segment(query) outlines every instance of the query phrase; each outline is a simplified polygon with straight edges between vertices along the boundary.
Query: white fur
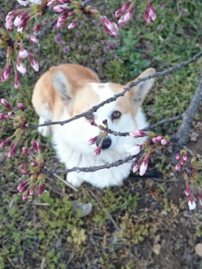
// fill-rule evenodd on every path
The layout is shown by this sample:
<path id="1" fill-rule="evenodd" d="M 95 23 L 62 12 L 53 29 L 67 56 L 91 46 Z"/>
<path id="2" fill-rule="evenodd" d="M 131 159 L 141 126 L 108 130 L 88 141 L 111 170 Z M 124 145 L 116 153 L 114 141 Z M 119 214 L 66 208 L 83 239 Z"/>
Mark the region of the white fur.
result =
<path id="1" fill-rule="evenodd" d="M 79 167 L 89 167 L 101 165 L 108 163 L 110 163 L 123 158 L 129 155 L 128 150 L 131 147 L 135 144 L 142 144 L 145 140 L 145 138 L 134 139 L 133 137 L 122 137 L 110 135 L 112 140 L 112 144 L 109 149 L 103 150 L 99 156 L 94 156 L 93 153 L 96 147 L 95 145 L 89 145 L 89 139 L 99 134 L 98 128 L 90 125 L 84 118 L 82 118 L 62 126 L 58 125 L 53 127 L 53 143 L 60 161 L 65 164 L 66 168 Z M 94 172 L 72 172 L 68 174 L 66 180 L 78 188 L 83 182 L 87 182 L 97 187 L 101 188 L 118 185 L 121 185 L 124 179 L 127 178 L 131 170 L 132 162 L 130 162 L 119 166 L 101 170 Z M 145 116 L 140 108 L 137 114 L 135 122 L 130 114 L 123 115 L 119 124 L 112 123 L 109 117 L 112 112 L 117 109 L 116 106 L 116 102 L 112 102 L 102 107 L 95 113 L 95 119 L 96 123 L 100 123 L 104 120 L 108 118 L 109 128 L 118 131 L 132 131 L 132 130 L 145 128 L 147 125 Z M 100 94 L 100 102 L 114 95 L 106 83 L 106 91 L 102 89 L 103 95 Z M 67 117 L 67 111 L 64 111 L 64 113 L 60 120 L 65 120 Z M 96 84 L 93 84 L 93 90 L 97 91 Z"/>

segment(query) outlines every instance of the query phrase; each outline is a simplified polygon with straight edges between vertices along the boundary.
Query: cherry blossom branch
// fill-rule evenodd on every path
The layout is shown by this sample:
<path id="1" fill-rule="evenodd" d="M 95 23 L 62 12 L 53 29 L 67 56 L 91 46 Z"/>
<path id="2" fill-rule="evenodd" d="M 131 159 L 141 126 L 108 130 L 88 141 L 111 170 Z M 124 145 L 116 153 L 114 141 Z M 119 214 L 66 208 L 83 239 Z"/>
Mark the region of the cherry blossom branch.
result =
<path id="1" fill-rule="evenodd" d="M 147 127 L 143 129 L 140 130 L 144 131 L 151 130 L 156 127 L 167 123 L 173 122 L 177 120 L 182 118 L 182 115 L 179 115 L 175 116 L 161 120 L 154 124 L 150 125 Z M 115 136 L 120 136 L 125 137 L 130 135 L 130 132 L 119 132 L 109 129 L 107 129 L 103 126 L 98 126 L 99 129 L 106 132 L 111 134 Z"/>
<path id="2" fill-rule="evenodd" d="M 136 86 L 140 83 L 149 79 L 161 77 L 165 76 L 174 72 L 184 67 L 185 66 L 190 64 L 196 61 L 201 57 L 202 57 L 202 51 L 200 51 L 197 53 L 189 59 L 180 63 L 177 64 L 162 71 L 156 73 L 152 75 L 149 75 L 131 82 L 123 89 L 123 91 L 118 94 L 114 95 L 113 97 L 109 98 L 102 102 L 97 105 L 93 106 L 92 108 L 69 119 L 63 121 L 45 122 L 46 123 L 35 125 L 37 124 L 28 124 L 27 128 L 28 127 L 35 128 L 46 126 L 55 125 L 63 125 L 80 118 L 85 117 L 92 113 L 96 112 L 98 109 L 106 104 L 110 103 L 125 95 L 128 91 L 130 91 L 132 87 Z"/>
<path id="3" fill-rule="evenodd" d="M 78 172 L 76 173 L 83 172 L 95 172 L 99 170 L 106 169 L 113 167 L 116 167 L 126 163 L 134 159 L 134 158 L 138 158 L 140 156 L 141 152 L 139 153 L 134 155 L 130 155 L 122 159 L 120 159 L 111 163 L 107 163 L 103 165 L 101 165 L 90 167 L 74 167 L 67 169 L 58 169 L 54 170 L 54 173 L 65 173 Z M 45 168 L 45 173 L 49 173 L 53 171 L 46 169 Z"/>
<path id="4" fill-rule="evenodd" d="M 178 151 L 179 152 L 187 142 L 189 137 L 189 132 L 192 125 L 193 120 L 195 115 L 199 108 L 200 104 L 202 100 L 202 78 L 201 76 L 199 83 L 199 84 L 195 92 L 187 109 L 183 115 L 183 119 L 182 123 L 179 128 L 176 134 L 173 138 L 174 143 L 173 152 L 174 157 Z"/>

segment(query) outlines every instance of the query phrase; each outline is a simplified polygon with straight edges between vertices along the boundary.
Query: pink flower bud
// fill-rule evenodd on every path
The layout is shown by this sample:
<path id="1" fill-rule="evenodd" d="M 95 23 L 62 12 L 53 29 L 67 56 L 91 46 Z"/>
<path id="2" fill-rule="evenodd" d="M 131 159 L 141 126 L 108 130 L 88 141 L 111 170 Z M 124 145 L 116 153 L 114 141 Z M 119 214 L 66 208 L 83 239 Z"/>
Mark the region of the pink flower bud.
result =
<path id="1" fill-rule="evenodd" d="M 45 190 L 45 184 L 43 184 L 39 186 L 38 191 L 38 196 L 41 196 Z"/>
<path id="2" fill-rule="evenodd" d="M 184 162 L 186 162 L 188 159 L 188 155 L 186 154 L 185 153 L 182 157 Z"/>
<path id="3" fill-rule="evenodd" d="M 16 67 L 19 72 L 23 75 L 25 75 L 26 71 L 26 68 L 21 61 L 19 57 L 16 62 Z"/>
<path id="4" fill-rule="evenodd" d="M 34 71 L 38 72 L 39 70 L 39 64 L 38 63 L 32 54 L 29 54 L 29 60 L 31 65 L 34 70 Z"/>
<path id="5" fill-rule="evenodd" d="M 180 155 L 181 154 L 176 154 L 175 159 L 178 160 L 181 158 Z"/>
<path id="6" fill-rule="evenodd" d="M 196 204 L 195 199 L 191 196 L 188 201 L 188 204 L 189 210 L 194 210 L 196 208 Z"/>
<path id="7" fill-rule="evenodd" d="M 61 13 L 67 10 L 67 4 L 60 4 L 62 5 L 57 5 L 53 7 L 53 10 L 58 13 Z"/>
<path id="8" fill-rule="evenodd" d="M 34 35 L 31 35 L 30 37 L 30 41 L 36 44 L 39 43 L 39 39 Z"/>
<path id="9" fill-rule="evenodd" d="M 8 119 L 8 115 L 3 113 L 0 113 L 0 120 L 3 120 Z"/>
<path id="10" fill-rule="evenodd" d="M 17 89 L 20 87 L 20 75 L 16 70 L 15 74 L 14 83 L 14 88 Z"/>
<path id="11" fill-rule="evenodd" d="M 26 110 L 25 109 L 25 105 L 22 103 L 17 103 L 17 108 L 22 111 Z"/>
<path id="12" fill-rule="evenodd" d="M 147 132 L 140 130 L 135 130 L 129 134 L 131 135 L 129 136 L 132 136 L 136 138 L 140 137 L 144 137 L 147 136 Z"/>
<path id="13" fill-rule="evenodd" d="M 181 165 L 179 163 L 175 165 L 175 171 L 177 172 L 181 170 Z"/>
<path id="14" fill-rule="evenodd" d="M 134 8 L 128 11 L 128 12 L 121 16 L 119 20 L 118 19 L 118 24 L 121 28 L 122 27 L 132 18 L 133 14 Z"/>
<path id="15" fill-rule="evenodd" d="M 19 50 L 19 55 L 18 53 L 19 58 L 24 59 L 28 57 L 28 53 L 26 49 L 23 48 Z"/>
<path id="16" fill-rule="evenodd" d="M 156 141 L 158 142 L 162 142 L 160 141 L 164 138 L 160 135 L 156 137 Z"/>
<path id="17" fill-rule="evenodd" d="M 22 154 L 25 156 L 29 156 L 31 153 L 30 149 L 27 147 L 22 147 Z"/>
<path id="18" fill-rule="evenodd" d="M 11 142 L 11 138 L 9 137 L 6 138 L 0 142 L 0 149 L 2 149 L 3 148 Z"/>
<path id="19" fill-rule="evenodd" d="M 36 140 L 32 140 L 31 142 L 32 148 L 33 146 L 34 151 L 39 152 L 41 151 L 41 146 L 40 142 Z"/>
<path id="20" fill-rule="evenodd" d="M 98 146 L 94 151 L 94 155 L 96 156 L 100 155 L 101 151 L 102 150 L 100 146 Z"/>
<path id="21" fill-rule="evenodd" d="M 28 181 L 27 180 L 25 181 L 21 181 L 17 187 L 17 190 L 20 192 L 24 192 L 28 187 Z"/>
<path id="22" fill-rule="evenodd" d="M 19 172 L 22 174 L 27 174 L 28 173 L 26 164 L 24 163 L 23 163 L 19 165 Z"/>
<path id="23" fill-rule="evenodd" d="M 76 28 L 78 24 L 77 21 L 74 20 L 74 21 L 70 23 L 67 27 L 69 30 L 72 29 Z"/>
<path id="24" fill-rule="evenodd" d="M 164 137 L 163 140 L 162 138 L 160 142 L 161 144 L 162 145 L 167 145 L 168 142 L 167 141 Z"/>
<path id="25" fill-rule="evenodd" d="M 143 160 L 140 165 L 140 168 L 139 175 L 142 176 L 145 174 L 148 167 L 148 164 L 149 156 L 146 154 Z"/>
<path id="26" fill-rule="evenodd" d="M 149 0 L 146 8 L 144 12 L 144 18 L 147 24 L 149 24 L 154 21 L 155 21 L 156 17 L 156 13 L 152 5 L 152 1 L 150 0 Z"/>
<path id="27" fill-rule="evenodd" d="M 22 199 L 23 201 L 27 200 L 27 199 L 29 195 L 29 193 L 27 192 L 22 195 Z"/>
<path id="28" fill-rule="evenodd" d="M 14 143 L 12 144 L 11 145 L 9 151 L 7 153 L 7 157 L 10 158 L 14 157 L 16 153 L 17 149 L 17 145 L 18 144 Z"/>
<path id="29" fill-rule="evenodd" d="M 27 12 L 24 12 L 16 16 L 15 20 L 14 21 L 14 26 L 16 27 L 20 27 L 24 25 L 25 23 L 26 25 L 26 23 L 29 18 L 29 16 Z"/>
<path id="30" fill-rule="evenodd" d="M 141 163 L 138 162 L 134 163 L 134 164 L 132 168 L 133 173 L 135 173 L 139 170 L 140 166 L 140 164 Z"/>
<path id="31" fill-rule="evenodd" d="M 117 24 L 113 22 L 112 22 L 105 16 L 101 16 L 100 18 L 100 22 L 101 22 L 104 28 L 105 32 L 106 32 L 110 35 L 114 37 L 118 36 L 119 32 L 119 29 Z"/>
<path id="32" fill-rule="evenodd" d="M 4 98 L 2 98 L 1 100 L 0 98 L 0 102 L 6 109 L 11 110 L 13 109 L 11 104 Z"/>
<path id="33" fill-rule="evenodd" d="M 7 63 L 2 70 L 2 72 L 0 78 L 0 82 L 4 82 L 4 81 L 8 80 L 11 74 L 12 68 L 11 64 Z"/>
<path id="34" fill-rule="evenodd" d="M 184 192 L 186 196 L 190 196 L 191 192 L 190 186 L 187 184 L 185 188 L 185 191 Z"/>
<path id="35" fill-rule="evenodd" d="M 122 15 L 126 13 L 131 5 L 131 1 L 128 1 L 124 3 L 121 8 L 118 9 L 115 13 L 115 17 L 118 18 L 122 16 Z"/>
<path id="36" fill-rule="evenodd" d="M 56 24 L 56 28 L 59 28 L 64 27 L 64 26 L 66 23 L 68 15 L 67 13 L 62 13 L 58 18 Z"/>
<path id="37" fill-rule="evenodd" d="M 96 136 L 94 137 L 89 139 L 89 144 L 92 145 L 96 143 L 98 136 Z"/>

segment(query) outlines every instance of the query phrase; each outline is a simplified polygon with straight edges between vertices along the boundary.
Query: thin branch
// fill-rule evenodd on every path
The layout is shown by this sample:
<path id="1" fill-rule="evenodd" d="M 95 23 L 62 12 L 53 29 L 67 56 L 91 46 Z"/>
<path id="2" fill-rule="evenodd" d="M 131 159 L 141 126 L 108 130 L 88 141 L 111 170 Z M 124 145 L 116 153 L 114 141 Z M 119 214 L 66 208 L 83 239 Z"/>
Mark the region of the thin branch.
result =
<path id="1" fill-rule="evenodd" d="M 150 131 L 154 128 L 161 125 L 171 122 L 175 121 L 182 118 L 182 115 L 178 115 L 176 116 L 175 116 L 161 120 L 158 122 L 154 124 L 150 125 L 147 127 L 143 129 L 140 129 L 146 131 L 150 130 Z M 111 134 L 115 136 L 120 136 L 125 137 L 130 135 L 130 132 L 120 132 L 114 131 L 110 129 L 106 129 L 103 125 L 103 128 L 102 126 L 98 126 L 99 129 L 100 127 L 100 131 L 101 130 Z"/>
<path id="2" fill-rule="evenodd" d="M 200 104 L 202 100 L 202 76 L 199 83 L 199 84 L 194 94 L 188 107 L 183 116 L 183 120 L 181 125 L 178 130 L 177 134 L 173 136 L 173 139 L 172 139 L 175 143 L 174 142 L 173 152 L 174 156 L 177 152 L 179 152 L 182 147 L 186 144 L 189 138 L 189 132 L 192 125 L 193 120 L 195 115 L 199 108 Z"/>
<path id="3" fill-rule="evenodd" d="M 141 152 L 135 155 L 130 155 L 122 159 L 120 159 L 111 163 L 107 163 L 103 165 L 96 166 L 90 167 L 75 167 L 63 170 L 64 169 L 57 169 L 52 172 L 52 171 L 45 168 L 44 172 L 48 174 L 51 173 L 66 173 L 77 172 L 75 173 L 84 172 L 95 172 L 99 170 L 106 169 L 113 167 L 116 167 L 128 162 L 134 159 L 134 158 L 138 158 L 140 156 Z"/>
<path id="4" fill-rule="evenodd" d="M 136 80 L 129 83 L 123 90 L 123 91 L 104 101 L 94 106 L 90 109 L 69 119 L 62 121 L 47 122 L 42 124 L 34 125 L 36 124 L 28 124 L 27 127 L 36 128 L 45 126 L 56 125 L 62 125 L 66 124 L 70 122 L 86 116 L 97 111 L 98 109 L 106 104 L 110 103 L 125 95 L 128 91 L 130 91 L 132 87 L 136 86 L 141 82 L 145 81 L 149 79 L 161 77 L 165 76 L 178 70 L 187 65 L 196 61 L 201 57 L 202 57 L 202 51 L 199 51 L 199 52 L 189 59 L 166 69 L 162 71 L 158 72 L 157 71 L 154 75 L 150 75 Z"/>

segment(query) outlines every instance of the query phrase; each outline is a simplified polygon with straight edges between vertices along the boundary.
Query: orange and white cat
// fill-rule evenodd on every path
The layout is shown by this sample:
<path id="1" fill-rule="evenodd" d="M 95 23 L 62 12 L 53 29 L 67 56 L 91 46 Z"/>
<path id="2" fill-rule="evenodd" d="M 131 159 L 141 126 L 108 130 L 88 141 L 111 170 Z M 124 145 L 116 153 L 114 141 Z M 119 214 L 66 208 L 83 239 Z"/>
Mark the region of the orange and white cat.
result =
<path id="1" fill-rule="evenodd" d="M 100 129 L 90 124 L 89 120 L 92 119 L 98 124 L 102 124 L 103 120 L 107 120 L 108 126 L 112 130 L 120 132 L 128 132 L 145 128 L 147 124 L 145 116 L 142 110 L 141 106 L 147 94 L 154 84 L 154 79 L 148 79 L 132 88 L 125 96 L 103 106 L 87 118 L 83 117 L 64 125 L 55 125 L 39 127 L 38 132 L 44 136 L 52 136 L 52 141 L 58 157 L 60 161 L 64 163 L 66 168 L 79 167 L 90 167 L 110 163 L 128 156 L 131 147 L 136 144 L 142 144 L 146 138 L 135 138 L 130 136 L 124 137 L 116 136 L 109 134 L 103 141 L 101 146 L 102 150 L 99 156 L 94 156 L 93 153 L 97 145 L 89 145 L 89 139 L 99 136 Z M 102 83 L 94 72 L 88 68 L 75 64 L 62 64 L 57 66 L 52 67 L 39 78 L 34 88 L 32 100 L 33 105 L 39 117 L 39 124 L 51 121 L 62 121 L 70 118 L 78 114 L 86 111 L 92 107 L 122 91 L 125 86 L 115 83 Z M 67 174 L 66 180 L 76 187 L 80 186 L 83 182 L 87 182 L 96 187 L 102 188 L 117 185 L 121 185 L 124 179 L 127 178 L 131 170 L 132 162 L 115 167 L 94 172 L 74 172 Z M 155 73 L 154 68 L 148 68 L 137 78 L 141 78 Z"/>

